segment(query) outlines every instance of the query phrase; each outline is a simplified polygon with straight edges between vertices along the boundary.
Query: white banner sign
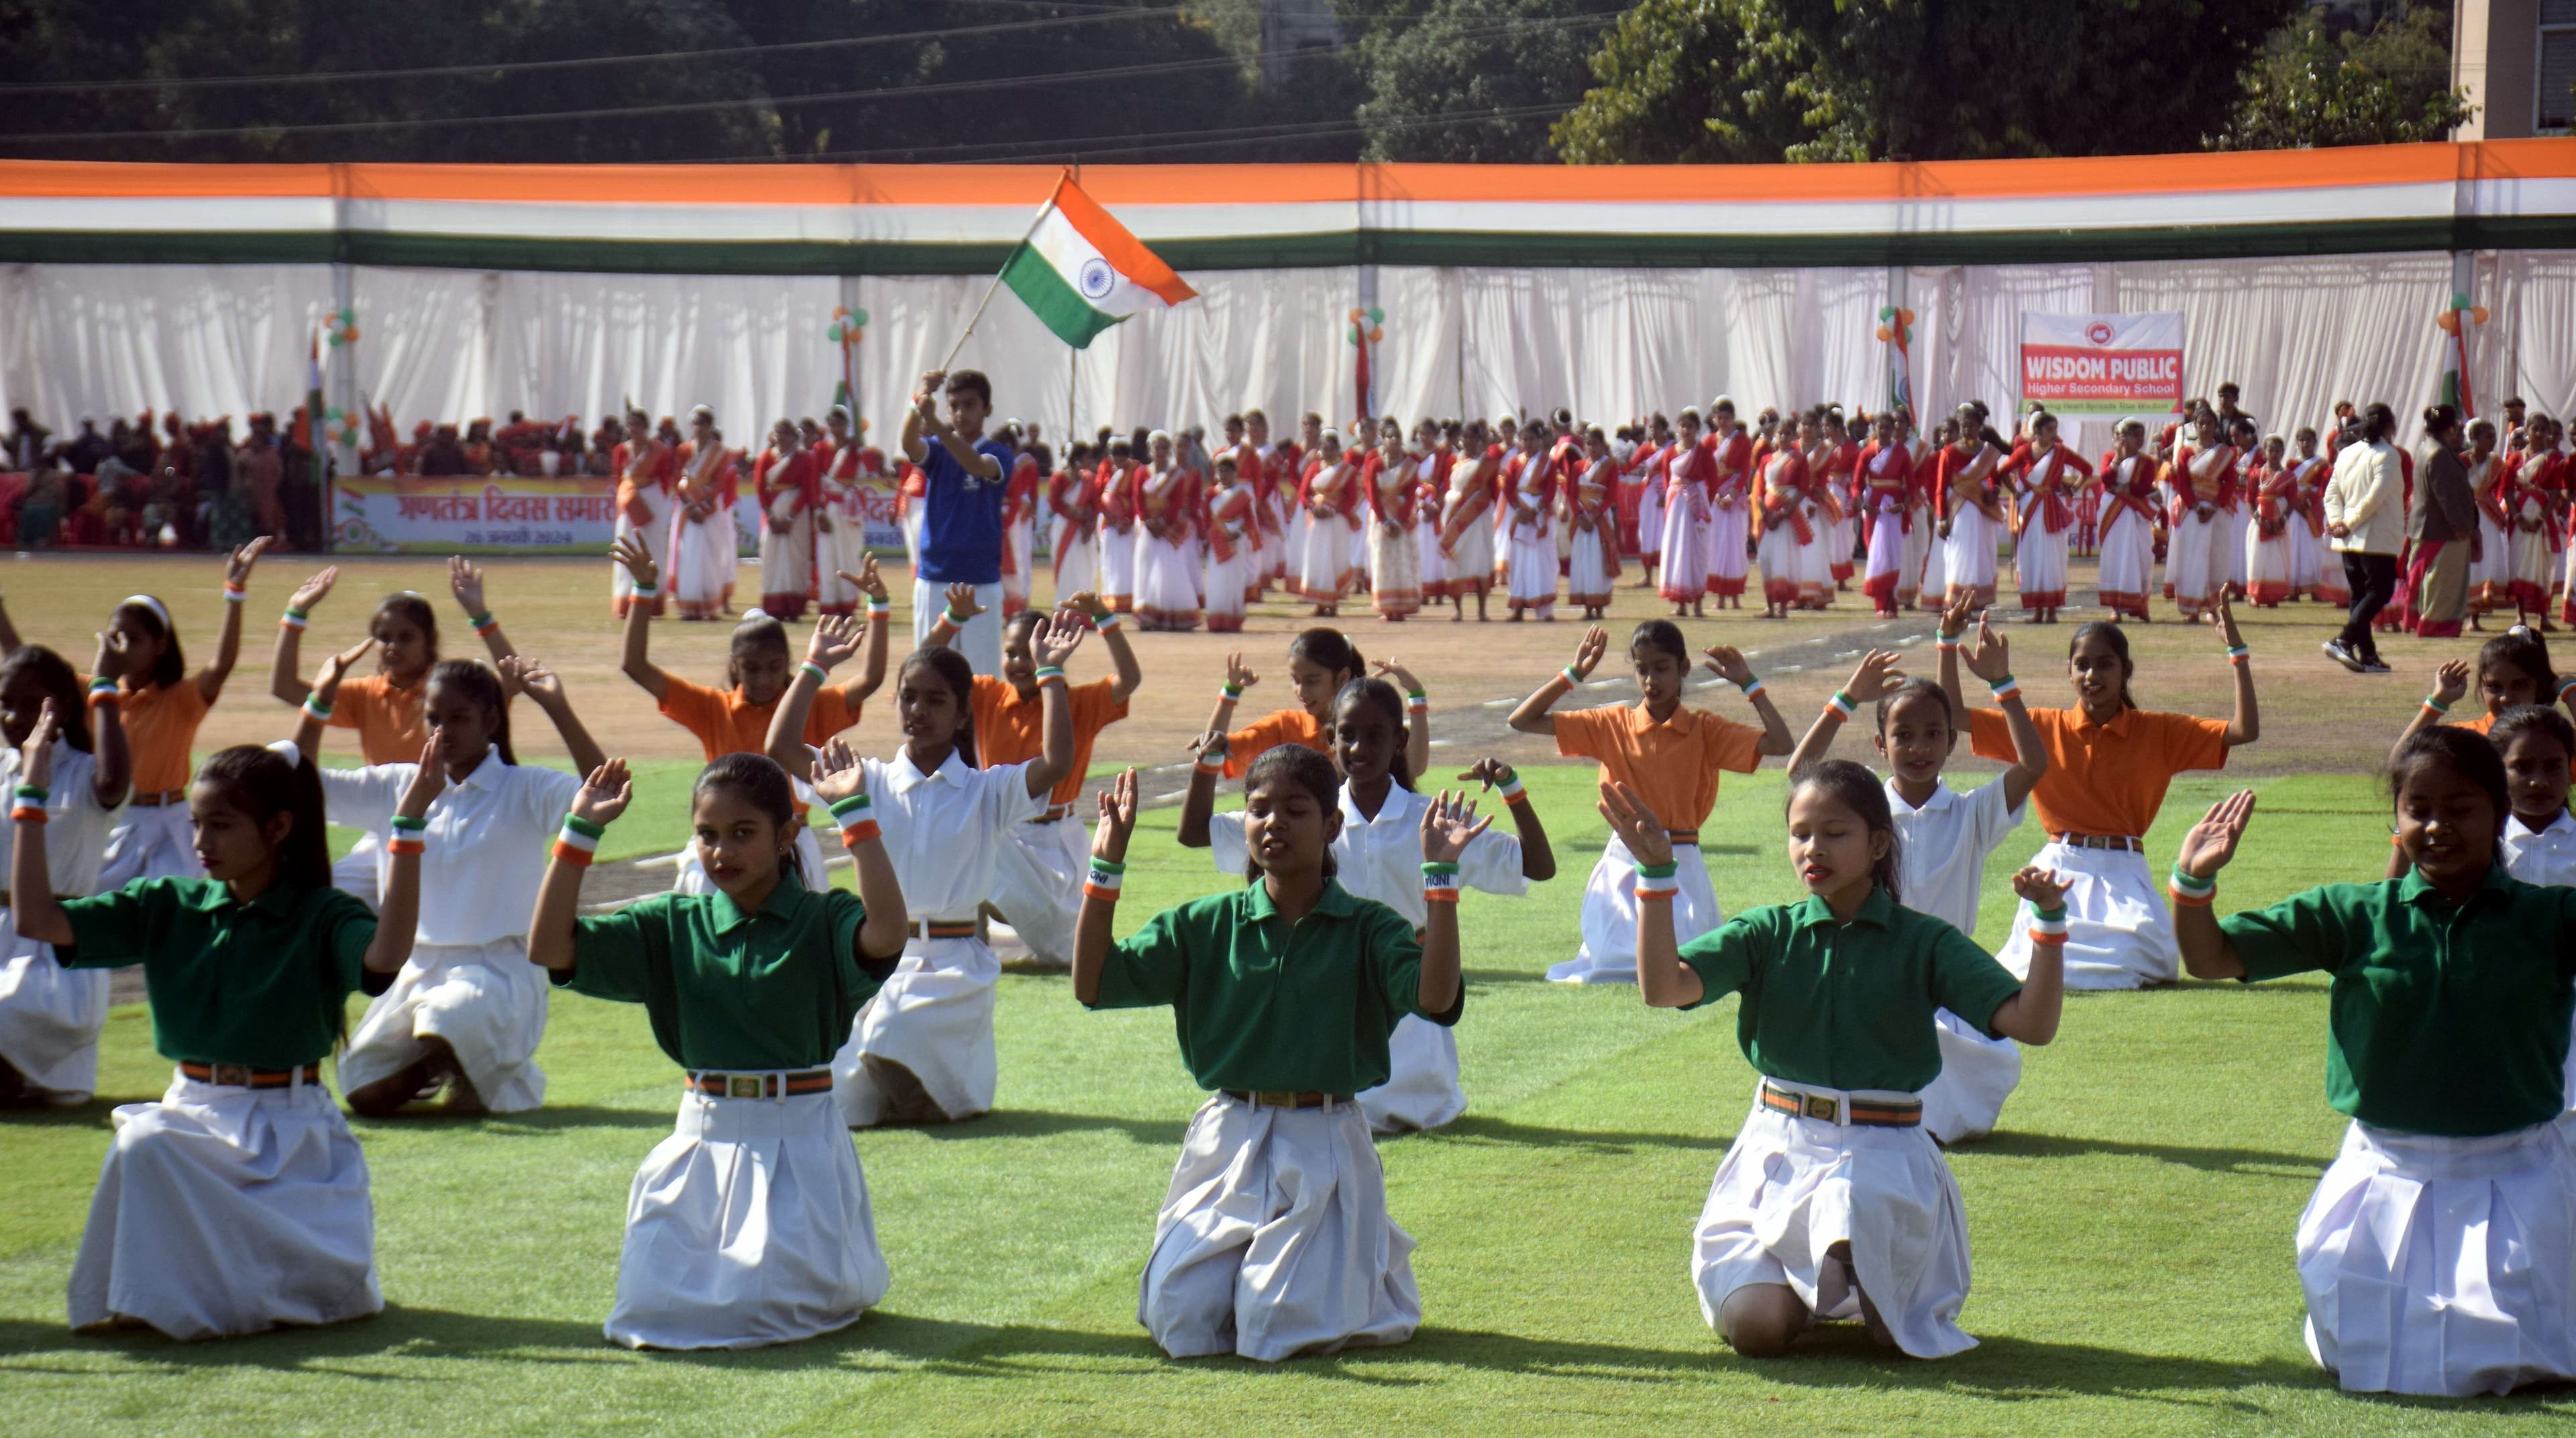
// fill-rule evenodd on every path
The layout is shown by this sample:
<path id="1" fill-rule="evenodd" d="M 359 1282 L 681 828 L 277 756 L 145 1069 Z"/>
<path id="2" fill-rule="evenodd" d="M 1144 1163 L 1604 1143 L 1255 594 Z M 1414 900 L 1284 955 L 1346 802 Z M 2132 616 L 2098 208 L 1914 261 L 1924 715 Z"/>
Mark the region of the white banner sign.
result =
<path id="1" fill-rule="evenodd" d="M 2021 409 L 2034 404 L 2060 415 L 2114 417 L 2177 412 L 2183 399 L 2183 317 L 2178 311 L 2119 314 L 2059 314 L 2024 311 L 2021 317 Z"/>

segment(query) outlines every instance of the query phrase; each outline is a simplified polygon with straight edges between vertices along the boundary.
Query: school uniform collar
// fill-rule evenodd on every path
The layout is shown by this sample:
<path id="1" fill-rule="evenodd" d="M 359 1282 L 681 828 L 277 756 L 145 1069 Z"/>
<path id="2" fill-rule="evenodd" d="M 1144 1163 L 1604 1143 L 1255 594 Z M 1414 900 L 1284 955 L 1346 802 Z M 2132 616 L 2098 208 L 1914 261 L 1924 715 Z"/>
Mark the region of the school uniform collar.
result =
<path id="1" fill-rule="evenodd" d="M 2129 737 L 2133 718 L 2139 711 L 2133 706 L 2124 704 L 2119 713 L 2108 723 L 2096 723 L 2079 702 L 2070 706 L 2068 711 L 2073 717 L 2075 725 L 2078 729 L 2095 730 L 2121 738 Z"/>
<path id="2" fill-rule="evenodd" d="M 1381 823 L 1404 823 L 1410 827 L 1419 825 L 1411 814 L 1410 791 L 1390 779 L 1389 788 L 1374 818 L 1364 816 L 1357 807 L 1346 783 L 1338 792 L 1339 807 L 1345 828 L 1372 826 Z"/>
<path id="3" fill-rule="evenodd" d="M 1315 905 L 1309 914 L 1346 919 L 1356 912 L 1357 901 L 1333 878 L 1328 877 Z M 1267 890 L 1266 882 L 1256 880 L 1248 886 L 1248 916 L 1257 923 L 1277 916 L 1278 910 Z"/>
<path id="4" fill-rule="evenodd" d="M 2538 838 L 2576 839 L 2576 818 L 2563 807 L 2559 814 L 2544 829 L 2534 830 L 2525 825 L 2518 815 L 2510 816 L 2503 838 L 2508 842 Z"/>
<path id="5" fill-rule="evenodd" d="M 195 891 L 187 897 L 188 906 L 212 914 L 229 908 L 283 917 L 292 915 L 302 902 L 304 891 L 285 885 L 275 883 L 247 901 L 236 901 L 228 884 L 207 878 L 198 882 Z"/>
<path id="6" fill-rule="evenodd" d="M 2399 881 L 2398 895 L 2401 902 L 2421 907 L 2444 905 L 2448 902 L 2434 885 L 2423 878 L 2420 869 L 2411 868 Z M 2463 910 L 2480 906 L 2490 894 L 2509 895 L 2525 886 L 2511 876 L 2502 862 L 2493 862 L 2483 878 L 2479 889 L 2466 904 L 2459 906 Z"/>
<path id="7" fill-rule="evenodd" d="M 1936 778 L 1934 791 L 1921 806 L 1910 805 L 1903 797 L 1895 780 L 1891 777 L 1884 782 L 1884 789 L 1892 810 L 1900 814 L 1917 815 L 1946 811 L 1961 797 L 1942 780 Z"/>
<path id="8" fill-rule="evenodd" d="M 950 753 L 936 771 L 925 773 L 917 766 L 908 744 L 899 750 L 897 761 L 891 766 L 887 776 L 889 784 L 898 792 L 907 792 L 935 779 L 942 780 L 957 788 L 967 786 L 971 772 L 963 760 L 961 751 L 952 745 Z"/>
<path id="9" fill-rule="evenodd" d="M 1631 731 L 1638 734 L 1644 734 L 1660 728 L 1682 737 L 1690 736 L 1700 722 L 1701 715 L 1684 703 L 1678 704 L 1672 716 L 1659 724 L 1652 717 L 1646 704 L 1641 700 L 1622 707 Z"/>
<path id="10" fill-rule="evenodd" d="M 452 778 L 447 781 L 450 787 L 461 789 L 489 790 L 497 788 L 503 778 L 506 765 L 499 757 L 497 745 L 489 745 L 483 758 L 474 769 L 461 779 Z"/>
<path id="11" fill-rule="evenodd" d="M 806 893 L 799 877 L 792 869 L 782 868 L 780 880 L 758 910 L 746 913 L 730 895 L 719 889 L 714 892 L 711 905 L 716 932 L 720 935 L 729 934 L 765 916 L 789 918 Z"/>
<path id="12" fill-rule="evenodd" d="M 1896 906 L 1883 886 L 1874 884 L 1870 893 L 1854 916 L 1852 922 L 1882 929 L 1889 927 Z M 1800 928 L 1839 926 L 1839 922 L 1823 897 L 1811 893 L 1796 910 L 1795 921 Z"/>

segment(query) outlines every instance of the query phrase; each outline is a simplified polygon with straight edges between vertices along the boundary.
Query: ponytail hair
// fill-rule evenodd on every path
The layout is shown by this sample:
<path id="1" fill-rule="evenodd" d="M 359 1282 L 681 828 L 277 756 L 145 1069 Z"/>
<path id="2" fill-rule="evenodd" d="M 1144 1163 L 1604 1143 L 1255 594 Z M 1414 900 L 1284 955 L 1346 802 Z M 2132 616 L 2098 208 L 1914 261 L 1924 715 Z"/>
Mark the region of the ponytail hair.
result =
<path id="1" fill-rule="evenodd" d="M 1380 710 L 1396 728 L 1397 743 L 1388 767 L 1390 776 L 1396 785 L 1408 791 L 1414 790 L 1414 776 L 1410 775 L 1407 748 L 1409 735 L 1406 703 L 1392 684 L 1380 677 L 1350 680 L 1337 692 L 1333 708 L 1336 713 L 1347 707 Z"/>
<path id="2" fill-rule="evenodd" d="M 325 826 L 325 802 L 317 770 L 309 759 L 289 756 L 275 748 L 244 744 L 219 751 L 199 770 L 194 782 L 217 791 L 224 802 L 248 815 L 261 828 L 281 812 L 292 817 L 291 827 L 273 854 L 278 885 L 298 889 L 321 889 L 331 885 L 331 863 Z"/>
<path id="3" fill-rule="evenodd" d="M 1292 660 L 1304 660 L 1330 673 L 1348 674 L 1353 680 L 1366 677 L 1366 664 L 1359 651 L 1341 631 L 1327 626 L 1314 626 L 1301 631 L 1291 642 L 1289 653 Z"/>
<path id="4" fill-rule="evenodd" d="M 781 836 L 798 819 L 792 783 L 783 768 L 764 754 L 740 751 L 720 756 L 704 768 L 692 788 L 692 807 L 697 798 L 718 790 L 738 797 L 769 819 Z M 792 842 L 787 845 L 780 864 L 783 871 L 794 874 L 800 883 L 812 888 L 818 879 L 803 872 L 801 856 Z"/>
<path id="5" fill-rule="evenodd" d="M 981 767 L 976 746 L 973 724 L 974 673 L 970 662 L 955 649 L 941 646 L 919 648 L 906 658 L 899 674 L 908 674 L 917 668 L 927 669 L 954 693 L 961 717 L 953 745 L 968 767 Z"/>
<path id="6" fill-rule="evenodd" d="M 74 668 L 56 652 L 42 645 L 23 645 L 0 660 L 0 687 L 20 673 L 31 673 L 44 686 L 53 702 L 60 737 L 81 753 L 92 752 L 93 744 L 83 688 Z"/>
<path id="7" fill-rule="evenodd" d="M 1903 903 L 1898 880 L 1901 863 L 1901 839 L 1895 829 L 1883 782 L 1865 766 L 1849 760 L 1829 759 L 1798 768 L 1791 776 L 1783 813 L 1803 790 L 1817 788 L 1858 815 L 1872 834 L 1886 834 L 1889 843 L 1884 854 L 1873 863 L 1872 878 L 1893 902 Z"/>
<path id="8" fill-rule="evenodd" d="M 515 766 L 516 762 L 511 739 L 509 705 L 501 680 L 491 669 L 478 661 L 457 659 L 439 661 L 432 667 L 424 690 L 435 688 L 458 693 L 489 710 L 493 719 L 493 744 L 504 764 Z"/>

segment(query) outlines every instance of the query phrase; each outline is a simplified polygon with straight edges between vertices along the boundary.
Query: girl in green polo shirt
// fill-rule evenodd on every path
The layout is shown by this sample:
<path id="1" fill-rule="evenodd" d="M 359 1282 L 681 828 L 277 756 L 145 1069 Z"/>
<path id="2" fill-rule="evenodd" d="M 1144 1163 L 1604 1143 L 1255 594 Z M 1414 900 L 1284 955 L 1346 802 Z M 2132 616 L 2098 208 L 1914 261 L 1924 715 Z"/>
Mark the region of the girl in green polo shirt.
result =
<path id="1" fill-rule="evenodd" d="M 373 1268 L 372 1209 L 365 1161 L 319 1071 L 342 1032 L 348 992 L 382 992 L 409 956 L 416 928 L 421 842 L 426 811 L 445 783 L 432 745 L 397 808 L 379 915 L 332 885 L 319 776 L 293 752 L 242 746 L 217 752 L 198 773 L 189 791 L 195 850 L 209 877 L 137 879 L 111 894 L 55 899 L 43 829 L 54 717 L 49 703 L 26 747 L 12 820 L 11 888 L 18 934 L 53 946 L 66 968 L 144 966 L 157 1047 L 178 1069 L 160 1101 L 121 1106 L 70 1282 L 69 1315 L 74 1328 L 143 1324 L 180 1340 L 247 1334 L 284 1324 L 314 1325 L 372 1314 L 383 1307 Z"/>
<path id="2" fill-rule="evenodd" d="M 660 894 L 600 917 L 579 917 L 582 877 L 605 826 L 624 813 L 632 794 L 624 761 L 613 759 L 591 774 L 575 798 L 538 893 L 528 955 L 560 985 L 597 998 L 644 1005 L 656 1042 L 686 1073 L 675 1132 L 648 1155 L 631 1184 L 615 1305 L 604 1327 L 610 1341 L 641 1349 L 745 1348 L 794 1341 L 845 1327 L 881 1298 L 888 1284 L 862 1171 L 834 1101 L 831 1062 L 858 1013 L 892 971 L 905 942 L 905 902 L 869 811 L 858 760 L 837 740 L 818 758 L 813 787 L 838 816 L 856 871 L 857 895 L 799 869 L 797 811 L 787 774 L 765 755 L 728 753 L 703 770 L 692 796 L 693 849 L 716 892 Z"/>
<path id="3" fill-rule="evenodd" d="M 2572 1011 L 2576 1011 L 2576 888 L 2529 886 L 2509 874 L 2499 845 L 2510 807 L 2507 771 L 2494 745 L 2464 725 L 2417 731 L 2400 745 L 2390 768 L 2396 841 L 2410 868 L 2398 879 L 2315 887 L 2267 908 L 2215 916 L 2216 876 L 2233 857 L 2256 804 L 2250 790 L 2221 801 L 2184 839 L 2171 879 L 2174 920 L 2186 969 L 2196 978 L 2255 981 L 2314 971 L 2330 975 L 2327 1100 L 2354 1121 L 2298 1223 L 2296 1249 L 2310 1351 L 2346 1390 L 2465 1396 L 2576 1376 L 2576 1163 L 2560 1124 Z"/>
<path id="4" fill-rule="evenodd" d="M 1406 1015 L 1453 1026 L 1463 1007 L 1456 910 L 1459 855 L 1493 822 L 1443 792 L 1418 823 L 1427 916 L 1422 938 L 1394 908 L 1352 895 L 1335 880 L 1330 846 L 1341 827 L 1340 777 L 1327 757 L 1298 745 L 1278 745 L 1256 758 L 1246 778 L 1245 847 L 1256 872 L 1252 884 L 1162 912 L 1121 943 L 1111 939 L 1124 856 L 1136 817 L 1136 771 L 1129 770 L 1103 795 L 1071 973 L 1075 996 L 1089 1009 L 1170 1006 L 1184 1063 L 1211 1096 L 1193 1118 L 1160 1213 L 1140 1292 L 1138 1319 L 1171 1357 L 1234 1353 L 1264 1362 L 1349 1346 L 1402 1343 L 1417 1329 L 1421 1306 L 1408 1259 L 1414 1241 L 1387 1216 L 1383 1174 L 1356 1094 L 1388 1081 L 1390 1035 Z"/>
<path id="5" fill-rule="evenodd" d="M 1794 773 L 1787 798 L 1788 857 L 1810 895 L 1800 904 L 1759 907 L 1676 946 L 1670 900 L 1677 891 L 1670 844 L 1657 817 L 1626 784 L 1604 785 L 1601 811 L 1636 858 L 1641 917 L 1637 946 L 1640 993 L 1652 1008 L 1693 1008 L 1738 993 L 1737 1039 L 1761 1078 L 1751 1111 L 1718 1170 L 1695 1233 L 1694 1277 L 1705 1319 L 1747 1357 L 1780 1356 L 1813 1321 L 1860 1319 L 1877 1339 L 1916 1357 L 1944 1357 L 1975 1345 L 1956 1323 L 1969 1286 L 1969 1255 L 1960 1189 L 1922 1120 L 1921 1092 L 1942 1070 L 1935 1018 L 1944 1010 L 1989 1035 L 2041 1046 L 2053 1040 L 2061 1011 L 2065 883 L 2053 873 L 2025 867 L 2013 887 L 2037 909 L 2033 966 L 2021 982 L 1948 922 L 1902 906 L 1898 841 L 1883 785 L 1862 765 L 1830 759 Z"/>

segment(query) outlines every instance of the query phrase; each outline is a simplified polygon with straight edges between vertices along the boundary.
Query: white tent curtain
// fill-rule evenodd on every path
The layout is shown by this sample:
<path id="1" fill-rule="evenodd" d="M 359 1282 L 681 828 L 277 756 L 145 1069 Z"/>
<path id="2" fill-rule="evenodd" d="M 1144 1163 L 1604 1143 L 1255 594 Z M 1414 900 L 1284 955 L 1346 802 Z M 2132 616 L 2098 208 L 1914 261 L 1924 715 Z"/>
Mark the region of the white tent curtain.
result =
<path id="1" fill-rule="evenodd" d="M 658 415 L 709 403 L 734 442 L 754 445 L 771 417 L 821 414 L 839 381 L 840 351 L 824 334 L 837 304 L 871 312 L 858 355 L 860 407 L 884 443 L 919 372 L 941 360 L 992 284 L 988 276 L 788 278 L 359 269 L 351 275 L 362 339 L 328 361 L 355 366 L 356 387 L 400 424 L 506 415 L 594 420 L 630 396 Z M 1610 421 L 1730 394 L 1749 410 L 1830 400 L 1875 407 L 1884 393 L 1884 353 L 1874 334 L 1889 282 L 1881 268 L 1607 270 L 1386 267 L 1375 276 L 1386 336 L 1373 356 L 1379 410 L 1409 419 L 1565 406 Z M 2006 413 L 2014 400 L 2020 312 L 2179 309 L 2186 315 L 2186 387 L 2199 394 L 2229 377 L 2269 428 L 2323 422 L 2334 399 L 2387 400 L 2409 418 L 2437 391 L 2443 338 L 2432 322 L 2453 288 L 2450 255 L 2415 253 L 2159 263 L 1919 268 L 1906 275 L 1918 399 L 1930 415 L 1973 396 Z M 177 409 L 192 417 L 287 409 L 303 398 L 306 344 L 334 300 L 329 266 L 19 266 L 0 271 L 0 401 L 65 431 L 82 415 Z M 992 376 L 998 411 L 1047 428 L 1206 424 L 1256 404 L 1280 423 L 1309 408 L 1343 421 L 1352 414 L 1355 352 L 1346 335 L 1360 277 L 1350 268 L 1197 273 L 1200 301 L 1130 321 L 1074 356 L 1007 293 L 995 296 L 957 360 Z M 2491 318 L 2475 337 L 2473 378 L 2483 408 L 2514 391 L 2552 415 L 2576 406 L 2576 250 L 2482 256 L 2474 285 Z"/>

